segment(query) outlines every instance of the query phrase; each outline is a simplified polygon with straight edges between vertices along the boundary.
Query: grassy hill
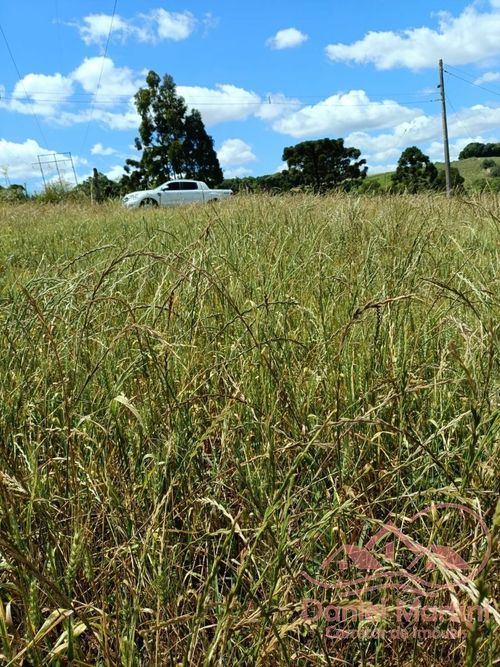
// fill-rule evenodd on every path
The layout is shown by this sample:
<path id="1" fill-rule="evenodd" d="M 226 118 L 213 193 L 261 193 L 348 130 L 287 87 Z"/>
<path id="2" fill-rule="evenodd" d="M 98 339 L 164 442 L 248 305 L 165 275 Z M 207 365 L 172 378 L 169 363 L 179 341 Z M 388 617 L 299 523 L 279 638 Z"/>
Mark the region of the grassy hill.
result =
<path id="1" fill-rule="evenodd" d="M 470 158 L 462 160 L 452 161 L 451 166 L 457 168 L 465 180 L 465 186 L 471 186 L 477 179 L 486 178 L 488 177 L 488 171 L 482 168 L 482 164 L 485 158 Z M 377 181 L 384 187 L 390 185 L 392 172 L 386 172 L 379 174 L 369 175 L 366 177 L 370 180 Z M 444 169 L 444 162 L 435 162 L 436 167 L 439 169 Z M 500 166 L 500 158 L 487 158 L 495 161 L 496 164 Z"/>

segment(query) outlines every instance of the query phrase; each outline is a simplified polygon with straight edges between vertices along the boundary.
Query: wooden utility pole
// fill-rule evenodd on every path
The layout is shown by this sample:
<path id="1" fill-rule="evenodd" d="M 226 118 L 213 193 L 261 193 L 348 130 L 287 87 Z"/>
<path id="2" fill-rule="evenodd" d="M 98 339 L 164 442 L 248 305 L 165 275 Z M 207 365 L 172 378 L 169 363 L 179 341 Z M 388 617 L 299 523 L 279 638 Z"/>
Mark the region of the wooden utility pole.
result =
<path id="1" fill-rule="evenodd" d="M 447 196 L 451 196 L 451 178 L 450 163 L 449 146 L 447 120 L 446 104 L 444 84 L 443 67 L 443 60 L 439 59 L 439 74 L 440 82 L 439 86 L 441 97 L 442 116 L 443 136 L 444 147 L 445 167 L 446 189 Z"/>

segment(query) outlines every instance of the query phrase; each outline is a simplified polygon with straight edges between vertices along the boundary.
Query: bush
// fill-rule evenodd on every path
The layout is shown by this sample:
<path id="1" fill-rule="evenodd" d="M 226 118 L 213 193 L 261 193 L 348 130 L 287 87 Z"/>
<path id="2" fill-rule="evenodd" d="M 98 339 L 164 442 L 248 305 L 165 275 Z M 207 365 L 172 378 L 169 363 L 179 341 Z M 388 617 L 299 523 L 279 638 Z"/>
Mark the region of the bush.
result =
<path id="1" fill-rule="evenodd" d="M 12 184 L 6 188 L 0 186 L 0 202 L 6 202 L 25 201 L 27 198 L 27 194 L 24 186 L 16 184 Z"/>
<path id="2" fill-rule="evenodd" d="M 486 170 L 492 168 L 496 166 L 496 164 L 495 160 L 491 159 L 484 159 L 482 163 L 481 162 L 481 167 Z"/>
<path id="3" fill-rule="evenodd" d="M 494 177 L 492 178 L 479 178 L 474 180 L 471 185 L 471 189 L 474 191 L 485 192 L 500 192 L 500 177 Z"/>
<path id="4" fill-rule="evenodd" d="M 495 166 L 494 166 L 490 169 L 489 174 L 492 177 L 500 177 L 500 165 L 496 165 L 495 163 Z"/>
<path id="5" fill-rule="evenodd" d="M 383 186 L 378 180 L 366 180 L 362 181 L 356 189 L 356 191 L 362 194 L 381 194 L 384 190 Z"/>
<path id="6" fill-rule="evenodd" d="M 68 183 L 64 181 L 60 182 L 57 182 L 46 184 L 41 192 L 34 195 L 33 200 L 43 203 L 58 203 L 66 201 L 74 201 L 78 199 L 78 193 L 74 193 L 74 188 Z"/>

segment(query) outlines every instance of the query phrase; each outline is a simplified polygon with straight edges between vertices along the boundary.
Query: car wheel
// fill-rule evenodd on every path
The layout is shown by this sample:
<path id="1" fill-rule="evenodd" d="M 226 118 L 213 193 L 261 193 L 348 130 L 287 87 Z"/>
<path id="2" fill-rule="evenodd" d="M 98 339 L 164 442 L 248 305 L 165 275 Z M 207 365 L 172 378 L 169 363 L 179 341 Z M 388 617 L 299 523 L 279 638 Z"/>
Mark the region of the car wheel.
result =
<path id="1" fill-rule="evenodd" d="M 140 204 L 140 207 L 144 207 L 151 208 L 156 207 L 158 206 L 158 202 L 154 199 L 150 198 L 145 198 L 147 199 L 142 200 Z"/>

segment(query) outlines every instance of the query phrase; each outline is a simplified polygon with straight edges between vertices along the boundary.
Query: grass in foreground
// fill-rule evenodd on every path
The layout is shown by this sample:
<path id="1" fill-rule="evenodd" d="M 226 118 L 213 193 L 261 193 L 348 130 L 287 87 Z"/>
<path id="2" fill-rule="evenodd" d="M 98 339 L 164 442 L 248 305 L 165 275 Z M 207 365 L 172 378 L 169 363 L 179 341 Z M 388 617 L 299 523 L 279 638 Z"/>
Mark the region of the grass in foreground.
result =
<path id="1" fill-rule="evenodd" d="M 304 579 L 303 570 L 319 578 L 321 561 L 355 539 L 360 545 L 388 519 L 408 529 L 408 519 L 432 503 L 461 503 L 474 510 L 498 533 L 500 513 L 494 518 L 498 487 L 498 242 L 499 204 L 493 197 L 467 202 L 436 197 L 363 198 L 298 196 L 240 198 L 212 207 L 127 212 L 117 207 L 2 206 L 0 210 L 0 639 L 4 665 L 493 665 L 497 649 L 494 608 L 498 593 L 498 554 L 494 555 L 476 582 L 481 600 L 492 608 L 489 622 L 464 630 L 461 639 L 327 639 L 324 622 L 306 622 L 300 617 L 304 598 L 347 605 L 361 599 L 394 607 L 405 591 L 347 594 L 318 588 Z M 483 549 L 477 525 L 436 510 L 430 523 L 415 525 L 415 540 L 453 545 L 471 560 Z M 477 603 L 478 592 L 469 585 L 454 591 L 458 605 Z M 342 571 L 330 571 L 329 582 L 342 581 Z M 395 629 L 392 614 L 378 626 Z"/>

